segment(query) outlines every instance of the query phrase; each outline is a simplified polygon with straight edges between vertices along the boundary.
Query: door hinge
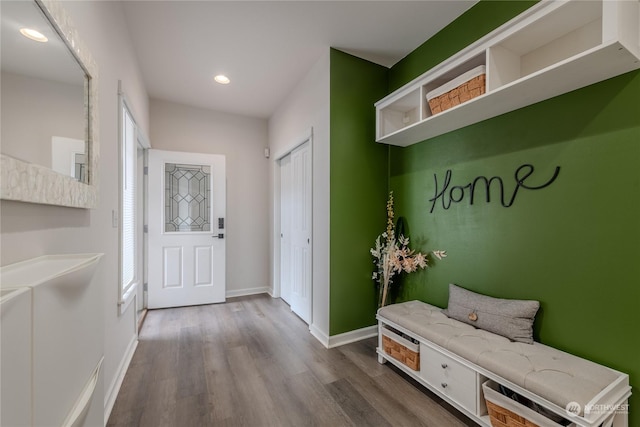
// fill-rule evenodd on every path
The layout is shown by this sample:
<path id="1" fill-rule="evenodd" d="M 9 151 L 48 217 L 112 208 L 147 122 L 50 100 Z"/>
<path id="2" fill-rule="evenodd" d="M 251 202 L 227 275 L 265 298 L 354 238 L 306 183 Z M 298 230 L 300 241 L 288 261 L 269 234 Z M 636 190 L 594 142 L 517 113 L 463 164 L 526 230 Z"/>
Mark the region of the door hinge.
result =
<path id="1" fill-rule="evenodd" d="M 145 224 L 144 226 L 143 224 L 143 233 L 147 233 L 149 232 L 148 227 L 149 226 Z"/>
<path id="2" fill-rule="evenodd" d="M 146 283 L 143 283 L 143 291 L 148 291 L 148 283 L 144 282 Z"/>
<path id="3" fill-rule="evenodd" d="M 144 166 L 143 171 L 143 175 L 148 176 L 149 172 L 149 170 L 148 166 Z"/>

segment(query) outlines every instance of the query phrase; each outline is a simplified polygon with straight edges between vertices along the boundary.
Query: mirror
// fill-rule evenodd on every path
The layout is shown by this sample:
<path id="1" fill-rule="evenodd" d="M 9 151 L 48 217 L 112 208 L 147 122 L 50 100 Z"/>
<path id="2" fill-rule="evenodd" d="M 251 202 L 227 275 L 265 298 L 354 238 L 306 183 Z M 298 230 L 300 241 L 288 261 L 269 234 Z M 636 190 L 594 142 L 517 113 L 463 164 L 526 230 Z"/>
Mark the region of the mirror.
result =
<path id="1" fill-rule="evenodd" d="M 2 87 L 0 94 L 2 174 L 1 197 L 5 199 L 87 208 L 95 207 L 97 200 L 97 116 L 95 107 L 97 80 L 96 67 L 87 50 L 83 47 L 59 1 L 49 0 L 23 1 L 4 1 L 0 1 L 1 30 L 1 71 L 0 80 Z"/>
<path id="2" fill-rule="evenodd" d="M 35 3 L 22 1 L 3 1 L 1 7 L 1 78 L 2 86 L 1 97 L 1 129 L 2 153 L 23 161 L 47 167 L 85 182 L 86 174 L 75 173 L 84 170 L 82 163 L 75 167 L 77 153 L 82 155 L 86 152 L 85 127 L 86 120 L 84 95 L 85 73 L 75 58 Z M 37 30 L 44 38 L 29 38 L 29 32 L 22 34 L 27 29 Z"/>

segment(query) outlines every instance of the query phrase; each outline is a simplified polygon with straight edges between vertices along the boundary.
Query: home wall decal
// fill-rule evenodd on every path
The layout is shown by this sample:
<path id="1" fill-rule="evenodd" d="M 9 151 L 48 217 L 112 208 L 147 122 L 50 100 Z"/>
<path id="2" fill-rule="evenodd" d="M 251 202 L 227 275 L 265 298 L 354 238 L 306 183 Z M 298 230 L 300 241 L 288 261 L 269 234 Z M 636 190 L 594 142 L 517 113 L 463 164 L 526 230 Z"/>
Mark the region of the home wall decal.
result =
<path id="1" fill-rule="evenodd" d="M 535 170 L 534 166 L 530 164 L 524 164 L 517 168 L 514 174 L 514 179 L 516 184 L 509 200 L 505 200 L 505 191 L 503 179 L 497 175 L 490 178 L 480 175 L 465 185 L 451 185 L 453 174 L 452 170 L 448 169 L 445 174 L 441 189 L 439 189 L 439 183 L 437 174 L 434 174 L 435 186 L 435 195 L 430 199 L 431 205 L 430 213 L 432 214 L 439 200 L 443 209 L 447 210 L 451 207 L 452 203 L 459 203 L 468 197 L 470 206 L 474 204 L 476 194 L 476 190 L 478 183 L 485 183 L 479 187 L 484 188 L 487 203 L 491 202 L 491 196 L 492 184 L 495 182 L 499 190 L 500 199 L 502 206 L 509 207 L 513 205 L 518 194 L 520 188 L 527 190 L 539 190 L 547 187 L 553 183 L 558 176 L 561 167 L 557 165 L 552 177 L 542 185 L 529 185 L 525 182 L 532 176 Z"/>

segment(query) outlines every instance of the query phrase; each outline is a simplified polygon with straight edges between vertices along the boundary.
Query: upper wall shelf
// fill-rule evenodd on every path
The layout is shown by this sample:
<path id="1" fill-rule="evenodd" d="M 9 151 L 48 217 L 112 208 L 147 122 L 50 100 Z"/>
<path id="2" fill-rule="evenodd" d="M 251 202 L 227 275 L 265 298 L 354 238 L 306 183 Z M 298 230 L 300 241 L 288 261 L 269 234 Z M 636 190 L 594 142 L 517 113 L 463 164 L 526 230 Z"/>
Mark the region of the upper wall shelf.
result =
<path id="1" fill-rule="evenodd" d="M 544 0 L 376 103 L 376 142 L 402 146 L 407 146 L 583 87 L 640 68 L 640 0 L 624 1 Z M 427 93 L 479 65 L 486 65 L 486 93 L 433 116 L 426 98 Z"/>

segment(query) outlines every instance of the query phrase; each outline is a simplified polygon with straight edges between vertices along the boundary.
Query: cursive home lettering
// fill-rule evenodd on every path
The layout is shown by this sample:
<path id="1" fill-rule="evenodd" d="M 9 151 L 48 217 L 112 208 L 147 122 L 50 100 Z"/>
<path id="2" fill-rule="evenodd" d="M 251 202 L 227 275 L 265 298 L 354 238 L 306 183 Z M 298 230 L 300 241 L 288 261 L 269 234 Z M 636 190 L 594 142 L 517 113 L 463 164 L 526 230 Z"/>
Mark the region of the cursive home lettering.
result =
<path id="1" fill-rule="evenodd" d="M 438 177 L 434 173 L 435 187 L 435 193 L 434 197 L 428 200 L 432 203 L 430 212 L 431 214 L 434 210 L 439 200 L 444 210 L 450 209 L 452 203 L 459 203 L 463 201 L 466 195 L 468 195 L 470 205 L 474 204 L 477 189 L 484 189 L 485 199 L 488 204 L 491 200 L 492 190 L 498 192 L 502 206 L 509 207 L 514 203 L 520 188 L 527 190 L 537 190 L 545 188 L 555 181 L 559 173 L 560 167 L 556 167 L 553 175 L 548 181 L 541 185 L 530 185 L 525 182 L 529 179 L 534 172 L 534 166 L 530 164 L 524 164 L 517 168 L 514 174 L 514 179 L 516 184 L 510 198 L 505 198 L 505 190 L 503 181 L 501 177 L 495 176 L 488 178 L 484 176 L 479 176 L 469 183 L 465 185 L 451 185 L 452 177 L 452 170 L 446 170 L 441 190 L 439 184 Z"/>

